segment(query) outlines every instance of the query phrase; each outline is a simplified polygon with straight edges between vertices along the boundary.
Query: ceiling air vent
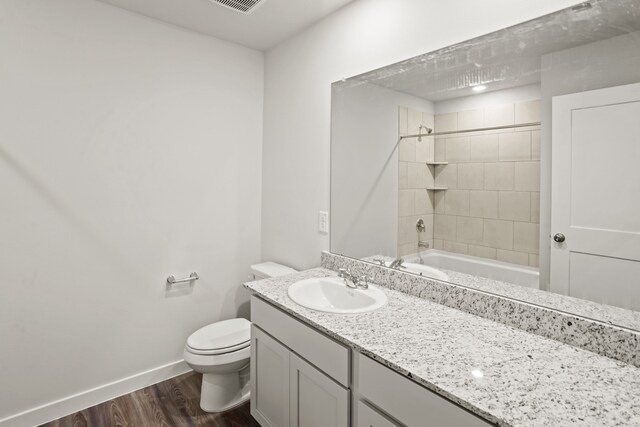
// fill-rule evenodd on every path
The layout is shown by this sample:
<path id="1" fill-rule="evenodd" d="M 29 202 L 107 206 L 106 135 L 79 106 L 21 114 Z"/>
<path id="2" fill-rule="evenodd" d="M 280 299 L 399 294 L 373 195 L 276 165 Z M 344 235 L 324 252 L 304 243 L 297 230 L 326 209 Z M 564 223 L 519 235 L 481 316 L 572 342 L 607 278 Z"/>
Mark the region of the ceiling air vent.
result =
<path id="1" fill-rule="evenodd" d="M 262 3 L 267 0 L 208 0 L 213 3 L 218 4 L 223 6 L 246 14 L 250 13 L 257 8 L 258 5 Z"/>

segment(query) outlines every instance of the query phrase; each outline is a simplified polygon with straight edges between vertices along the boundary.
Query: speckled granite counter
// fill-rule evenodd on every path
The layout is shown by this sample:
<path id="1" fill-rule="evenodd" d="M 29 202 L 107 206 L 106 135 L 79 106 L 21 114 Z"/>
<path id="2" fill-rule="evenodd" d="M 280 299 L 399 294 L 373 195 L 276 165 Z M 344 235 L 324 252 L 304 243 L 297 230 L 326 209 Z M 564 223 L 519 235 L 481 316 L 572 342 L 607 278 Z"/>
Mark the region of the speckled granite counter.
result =
<path id="1" fill-rule="evenodd" d="M 449 399 L 490 421 L 505 426 L 617 426 L 640 425 L 640 369 L 624 363 L 419 298 L 381 287 L 388 296 L 389 303 L 379 310 L 363 314 L 343 315 L 318 312 L 297 305 L 287 295 L 287 289 L 294 282 L 307 278 L 335 275 L 331 270 L 319 268 L 282 277 L 246 283 L 248 289 L 297 318 Z M 483 372 L 481 379 L 471 374 L 475 369 Z"/>

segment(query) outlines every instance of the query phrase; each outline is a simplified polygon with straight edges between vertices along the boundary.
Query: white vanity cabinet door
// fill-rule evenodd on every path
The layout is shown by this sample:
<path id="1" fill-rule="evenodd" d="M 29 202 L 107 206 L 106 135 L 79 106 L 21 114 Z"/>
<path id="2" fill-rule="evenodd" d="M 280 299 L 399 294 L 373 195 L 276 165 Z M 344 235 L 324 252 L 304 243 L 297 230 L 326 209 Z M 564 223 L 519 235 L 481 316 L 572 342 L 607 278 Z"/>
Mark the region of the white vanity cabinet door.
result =
<path id="1" fill-rule="evenodd" d="M 487 427 L 493 425 L 444 398 L 375 361 L 358 353 L 354 358 L 357 364 L 356 381 L 358 391 L 362 398 L 370 402 L 396 420 L 409 427 Z"/>
<path id="2" fill-rule="evenodd" d="M 255 296 L 251 297 L 251 319 L 253 323 L 282 343 L 288 348 L 315 366 L 345 387 L 349 387 L 350 375 L 350 349 L 311 327 L 296 319 L 270 304 Z"/>
<path id="3" fill-rule="evenodd" d="M 366 404 L 359 400 L 357 409 L 358 413 L 357 422 L 357 427 L 401 427 L 400 425 L 393 422 L 388 419 Z"/>
<path id="4" fill-rule="evenodd" d="M 250 364 L 251 386 L 250 413 L 259 422 L 262 427 L 289 427 L 289 404 L 290 398 L 289 391 L 290 351 L 284 346 L 252 324 L 251 331 L 251 357 Z"/>
<path id="5" fill-rule="evenodd" d="M 349 427 L 349 390 L 340 385 L 299 357 L 291 352 L 290 357 L 290 422 L 291 427 Z"/>

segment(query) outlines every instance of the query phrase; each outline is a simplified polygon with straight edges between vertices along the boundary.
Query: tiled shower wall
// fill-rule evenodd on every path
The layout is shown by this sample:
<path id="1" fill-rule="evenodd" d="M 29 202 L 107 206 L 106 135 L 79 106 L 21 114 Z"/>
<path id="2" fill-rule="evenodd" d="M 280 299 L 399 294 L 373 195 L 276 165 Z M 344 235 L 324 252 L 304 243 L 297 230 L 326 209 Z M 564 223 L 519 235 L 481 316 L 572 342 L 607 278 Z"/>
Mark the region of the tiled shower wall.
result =
<path id="1" fill-rule="evenodd" d="M 415 138 L 404 139 L 399 142 L 399 188 L 398 211 L 398 257 L 418 252 L 418 239 L 428 243 L 429 247 L 433 247 L 434 201 L 433 195 L 426 191 L 426 187 L 434 186 L 434 169 L 426 165 L 426 161 L 433 161 L 435 151 L 435 142 L 433 137 L 423 137 L 421 143 Z M 434 114 L 403 107 L 399 107 L 399 136 L 419 133 L 419 126 L 423 125 L 433 129 L 434 125 Z M 426 227 L 425 232 L 418 233 L 416 229 L 416 223 L 422 217 Z"/>
<path id="2" fill-rule="evenodd" d="M 433 248 L 524 265 L 538 267 L 539 225 L 540 133 L 538 126 L 494 131 L 485 131 L 436 137 L 434 156 L 435 161 L 446 161 L 449 165 L 435 166 L 435 184 L 449 189 L 434 193 L 434 211 Z M 540 122 L 540 101 L 530 101 L 473 110 L 435 115 L 435 131 L 439 132 L 536 122 Z"/>

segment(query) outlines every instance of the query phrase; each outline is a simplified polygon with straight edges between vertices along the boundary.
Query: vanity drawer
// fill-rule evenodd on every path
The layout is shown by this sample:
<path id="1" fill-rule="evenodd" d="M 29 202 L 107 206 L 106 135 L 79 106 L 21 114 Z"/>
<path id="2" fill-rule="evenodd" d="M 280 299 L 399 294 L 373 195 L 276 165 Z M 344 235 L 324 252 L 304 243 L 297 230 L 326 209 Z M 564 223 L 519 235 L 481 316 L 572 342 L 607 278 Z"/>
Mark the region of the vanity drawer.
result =
<path id="1" fill-rule="evenodd" d="M 361 396 L 400 422 L 410 427 L 416 426 L 427 427 L 456 427 L 460 426 L 471 427 L 485 427 L 493 425 L 444 398 L 408 379 L 394 371 L 363 355 L 357 353 L 357 380 L 357 387 Z"/>
<path id="2" fill-rule="evenodd" d="M 290 349 L 331 377 L 336 381 L 344 386 L 349 388 L 349 381 L 350 349 L 325 335 L 315 330 L 254 295 L 251 299 L 251 319 L 253 323 L 281 342 Z"/>
<path id="3" fill-rule="evenodd" d="M 395 423 L 391 421 L 369 406 L 361 401 L 358 401 L 357 410 L 357 427 L 401 427 L 400 425 Z"/>

